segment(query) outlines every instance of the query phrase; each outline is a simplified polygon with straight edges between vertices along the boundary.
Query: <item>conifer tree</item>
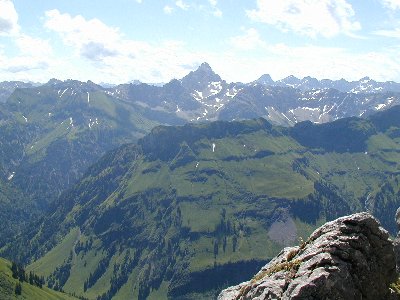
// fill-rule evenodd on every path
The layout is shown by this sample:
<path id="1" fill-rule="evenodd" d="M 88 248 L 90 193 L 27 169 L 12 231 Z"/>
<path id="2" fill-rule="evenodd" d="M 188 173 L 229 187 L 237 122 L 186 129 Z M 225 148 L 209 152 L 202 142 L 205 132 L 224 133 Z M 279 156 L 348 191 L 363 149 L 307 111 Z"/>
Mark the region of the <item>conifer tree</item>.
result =
<path id="1" fill-rule="evenodd" d="M 18 281 L 16 284 L 15 290 L 15 294 L 17 295 L 21 295 L 22 293 L 22 286 L 20 282 Z"/>

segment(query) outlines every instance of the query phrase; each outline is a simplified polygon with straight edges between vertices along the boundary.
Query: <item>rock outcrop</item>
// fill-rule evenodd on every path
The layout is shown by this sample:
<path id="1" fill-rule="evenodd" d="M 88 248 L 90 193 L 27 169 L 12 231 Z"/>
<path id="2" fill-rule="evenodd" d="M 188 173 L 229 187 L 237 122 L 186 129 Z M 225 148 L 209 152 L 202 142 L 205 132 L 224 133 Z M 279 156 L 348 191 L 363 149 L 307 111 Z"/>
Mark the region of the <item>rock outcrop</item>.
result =
<path id="1" fill-rule="evenodd" d="M 299 246 L 286 248 L 276 257 L 259 271 L 252 280 L 222 291 L 218 298 L 219 300 L 238 299 L 333 299 L 337 300 L 342 299 L 350 300 L 355 299 L 393 299 L 389 286 L 397 279 L 395 254 L 393 244 L 387 231 L 383 229 L 375 218 L 367 213 L 358 213 L 329 222 L 318 229 L 304 242 Z"/>
<path id="2" fill-rule="evenodd" d="M 394 248 L 396 260 L 396 264 L 397 272 L 400 273 L 400 208 L 398 208 L 396 212 L 395 220 L 397 224 L 398 229 L 398 233 L 394 241 Z"/>

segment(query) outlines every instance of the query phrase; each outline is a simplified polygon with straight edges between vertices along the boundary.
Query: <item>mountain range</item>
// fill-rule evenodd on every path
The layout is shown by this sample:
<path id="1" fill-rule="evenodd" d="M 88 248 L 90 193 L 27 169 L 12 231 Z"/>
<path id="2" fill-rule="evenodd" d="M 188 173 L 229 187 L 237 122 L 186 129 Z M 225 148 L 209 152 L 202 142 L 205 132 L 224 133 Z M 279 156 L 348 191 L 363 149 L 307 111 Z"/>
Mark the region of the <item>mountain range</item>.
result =
<path id="1" fill-rule="evenodd" d="M 356 81 L 317 79 L 310 77 L 300 79 L 290 75 L 282 80 L 274 81 L 267 73 L 252 83 L 228 83 L 215 73 L 207 63 L 203 63 L 197 70 L 191 72 L 180 80 L 173 80 L 166 84 L 160 85 L 147 84 L 136 81 L 132 83 L 112 86 L 108 84 L 98 85 L 96 89 L 106 95 L 127 102 L 131 105 L 140 106 L 146 115 L 168 123 L 242 119 L 253 117 L 263 117 L 270 120 L 275 124 L 290 125 L 306 120 L 310 120 L 316 123 L 322 123 L 338 119 L 343 117 L 368 115 L 374 112 L 390 107 L 399 103 L 400 84 L 393 82 L 378 82 L 366 77 Z M 9 97 L 16 88 L 29 88 L 34 86 L 30 83 L 26 84 L 19 82 L 4 82 L 0 84 L 1 97 L 0 102 Z M 57 92 L 62 94 L 66 88 L 74 90 L 77 95 L 84 90 L 75 88 L 76 81 L 67 80 Z M 59 86 L 62 82 L 52 79 L 47 86 L 57 82 Z M 85 86 L 93 83 L 77 83 Z"/>
<path id="2" fill-rule="evenodd" d="M 394 234 L 395 228 L 392 215 L 398 206 L 400 136 L 398 83 L 381 83 L 365 78 L 357 82 L 288 78 L 275 82 L 267 75 L 252 83 L 227 83 L 205 63 L 179 80 L 173 80 L 161 86 L 136 82 L 106 87 L 90 82 L 53 79 L 42 85 L 13 82 L 1 83 L 0 118 L 0 214 L 5 226 L 0 227 L 0 252 L 3 256 L 29 265 L 28 269 L 44 276 L 51 287 L 93 299 L 159 298 L 194 299 L 214 297 L 221 288 L 243 281 L 286 245 L 295 243 L 298 237 L 305 237 L 320 224 L 344 214 L 364 210 L 370 211 Z"/>
<path id="3" fill-rule="evenodd" d="M 292 75 L 278 81 L 274 81 L 269 74 L 265 74 L 255 81 L 256 82 L 264 85 L 273 86 L 292 87 L 304 91 L 308 91 L 314 89 L 334 89 L 346 93 L 367 93 L 390 92 L 400 92 L 400 84 L 392 81 L 382 82 L 378 82 L 366 76 L 357 81 L 348 81 L 344 79 L 336 80 L 325 79 L 319 80 L 309 76 L 300 79 Z"/>
<path id="4" fill-rule="evenodd" d="M 191 72 L 180 80 L 173 80 L 163 86 L 157 86 L 141 84 L 118 85 L 108 92 L 119 98 L 145 107 L 152 111 L 166 111 L 187 122 L 199 122 L 221 120 L 233 120 L 263 117 L 271 121 L 275 124 L 286 125 L 293 125 L 298 122 L 309 120 L 319 124 L 350 116 L 365 116 L 392 106 L 399 103 L 400 84 L 393 82 L 377 82 L 367 77 L 362 78 L 358 81 L 349 82 L 343 79 L 336 81 L 324 79 L 320 81 L 314 78 L 308 77 L 301 79 L 291 76 L 278 81 L 273 81 L 269 75 L 264 75 L 252 83 L 228 83 L 215 73 L 207 63 L 203 63 L 196 71 Z"/>
<path id="5" fill-rule="evenodd" d="M 37 198 L 34 191 L 40 191 L 40 203 L 48 203 L 79 178 L 89 166 L 106 152 L 125 142 L 133 142 L 147 133 L 156 125 L 181 125 L 187 122 L 204 122 L 220 120 L 237 120 L 262 117 L 278 125 L 293 125 L 306 119 L 316 123 L 323 123 L 346 117 L 357 116 L 367 116 L 373 113 L 399 104 L 398 84 L 391 82 L 381 83 L 365 78 L 357 82 L 318 80 L 307 77 L 301 80 L 291 76 L 275 82 L 266 74 L 251 84 L 235 83 L 228 83 L 215 73 L 207 63 L 203 63 L 196 71 L 191 72 L 180 80 L 174 80 L 162 86 L 156 86 L 136 82 L 105 88 L 92 82 L 81 82 L 74 80 L 61 81 L 54 79 L 43 85 L 18 82 L 4 82 L 0 84 L 0 89 L 7 98 L 0 106 L 0 130 L 3 134 L 3 144 L 0 148 L 2 154 L 1 169 L 3 180 L 11 180 L 24 192 Z M 42 169 L 39 175 L 33 170 Z"/>

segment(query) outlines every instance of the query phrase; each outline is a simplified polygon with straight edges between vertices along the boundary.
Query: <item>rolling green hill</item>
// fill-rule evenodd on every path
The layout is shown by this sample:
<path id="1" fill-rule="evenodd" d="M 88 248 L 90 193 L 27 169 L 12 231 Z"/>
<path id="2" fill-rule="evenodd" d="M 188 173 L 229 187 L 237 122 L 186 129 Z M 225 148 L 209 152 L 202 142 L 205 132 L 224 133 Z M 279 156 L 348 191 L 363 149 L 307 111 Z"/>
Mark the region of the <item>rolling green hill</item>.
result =
<path id="1" fill-rule="evenodd" d="M 2 249 L 2 254 L 15 260 L 29 263 L 28 269 L 46 277 L 51 286 L 61 286 L 64 290 L 93 299 L 163 299 L 208 299 L 214 297 L 221 288 L 245 280 L 285 245 L 297 244 L 300 237 L 305 238 L 315 228 L 324 222 L 346 214 L 367 209 L 376 215 L 390 232 L 395 233 L 394 214 L 399 202 L 400 125 L 398 119 L 400 108 L 396 107 L 367 119 L 352 118 L 321 125 L 304 122 L 290 128 L 273 126 L 263 119 L 235 122 L 220 122 L 172 127 L 157 127 L 136 144 L 129 144 L 110 152 L 88 170 L 82 179 L 53 203 L 49 214 L 32 226 L 11 244 Z"/>

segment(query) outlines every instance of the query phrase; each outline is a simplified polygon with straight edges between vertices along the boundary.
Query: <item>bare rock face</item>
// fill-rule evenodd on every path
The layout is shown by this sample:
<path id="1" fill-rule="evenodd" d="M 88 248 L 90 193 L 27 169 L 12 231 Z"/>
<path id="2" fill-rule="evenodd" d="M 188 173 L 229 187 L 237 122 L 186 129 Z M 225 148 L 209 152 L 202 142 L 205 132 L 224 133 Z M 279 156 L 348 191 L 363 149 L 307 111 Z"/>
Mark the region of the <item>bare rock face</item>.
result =
<path id="1" fill-rule="evenodd" d="M 391 299 L 389 285 L 397 279 L 395 256 L 393 246 L 387 231 L 383 229 L 375 218 L 367 213 L 358 213 L 329 222 L 318 229 L 303 243 L 299 246 L 286 248 L 249 281 L 222 291 L 218 298 L 219 300 L 238 299 L 322 299 L 348 300 L 357 299 L 369 299 L 373 300 L 386 299 Z"/>
<path id="2" fill-rule="evenodd" d="M 398 208 L 396 212 L 395 221 L 396 219 L 397 226 L 399 231 L 394 241 L 394 249 L 396 258 L 396 262 L 397 272 L 400 273 L 400 208 Z"/>

